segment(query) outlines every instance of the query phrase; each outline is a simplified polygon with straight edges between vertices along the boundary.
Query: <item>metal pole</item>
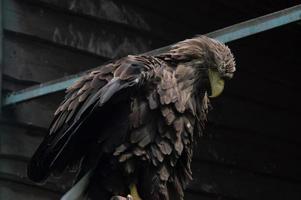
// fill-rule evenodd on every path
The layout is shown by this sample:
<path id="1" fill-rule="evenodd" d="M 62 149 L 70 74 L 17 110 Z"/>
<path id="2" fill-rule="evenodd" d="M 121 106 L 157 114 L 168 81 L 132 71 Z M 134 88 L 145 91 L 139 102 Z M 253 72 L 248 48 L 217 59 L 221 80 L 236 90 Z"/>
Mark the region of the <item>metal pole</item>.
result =
<path id="1" fill-rule="evenodd" d="M 301 4 L 296 6 L 263 16 L 230 26 L 207 34 L 206 35 L 213 38 L 225 43 L 239 39 L 280 26 L 300 20 L 301 20 Z M 35 98 L 45 95 L 61 91 L 72 85 L 85 72 L 65 77 L 64 78 L 34 86 L 20 91 L 14 92 L 8 95 L 3 98 L 3 106 L 6 106 L 18 103 Z M 153 55 L 165 52 L 171 47 L 168 46 L 145 53 L 145 55 Z"/>

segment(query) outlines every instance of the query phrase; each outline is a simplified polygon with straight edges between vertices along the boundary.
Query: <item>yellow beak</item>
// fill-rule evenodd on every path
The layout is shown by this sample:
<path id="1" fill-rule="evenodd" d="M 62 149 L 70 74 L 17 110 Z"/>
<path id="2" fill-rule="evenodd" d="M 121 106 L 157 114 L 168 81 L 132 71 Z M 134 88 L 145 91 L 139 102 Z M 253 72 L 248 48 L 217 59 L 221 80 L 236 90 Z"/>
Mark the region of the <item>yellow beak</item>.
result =
<path id="1" fill-rule="evenodd" d="M 211 95 L 208 97 L 213 98 L 214 98 L 220 95 L 222 92 L 224 88 L 224 80 L 220 77 L 219 72 L 211 69 L 210 70 L 209 68 L 208 73 L 211 89 Z"/>

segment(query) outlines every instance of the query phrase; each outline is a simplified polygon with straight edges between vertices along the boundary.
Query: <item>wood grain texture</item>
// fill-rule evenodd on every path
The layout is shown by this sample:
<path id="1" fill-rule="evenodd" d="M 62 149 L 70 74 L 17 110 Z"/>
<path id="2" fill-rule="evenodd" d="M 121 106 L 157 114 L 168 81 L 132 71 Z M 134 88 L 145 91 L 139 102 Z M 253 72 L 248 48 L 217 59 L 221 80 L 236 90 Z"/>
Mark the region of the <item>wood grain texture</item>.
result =
<path id="1" fill-rule="evenodd" d="M 209 114 L 209 120 L 215 123 L 220 125 L 224 125 L 235 128 L 240 129 L 246 129 L 250 131 L 257 132 L 264 135 L 269 135 L 275 137 L 292 138 L 293 136 L 298 136 L 298 133 L 294 130 L 298 130 L 298 122 L 300 118 L 297 114 L 293 114 L 285 110 L 276 109 L 267 107 L 263 104 L 259 104 L 249 101 L 246 99 L 240 99 L 232 96 L 228 96 L 225 94 L 222 98 L 217 100 L 213 102 L 213 110 Z M 294 137 L 294 140 L 300 142 L 300 138 Z"/>
<path id="2" fill-rule="evenodd" d="M 294 90 L 300 89 L 299 79 L 299 75 L 301 71 L 299 67 L 301 61 L 298 56 L 298 51 L 294 51 L 301 45 L 300 32 L 300 27 L 294 22 L 293 24 L 263 32 L 256 35 L 232 42 L 229 45 L 231 49 L 236 56 L 238 65 L 240 66 L 240 70 L 243 70 L 250 74 L 255 74 L 258 78 L 269 80 L 279 85 L 287 86 Z M 239 71 L 236 77 L 240 79 Z M 289 38 L 291 39 L 282 39 L 285 37 Z M 251 87 L 253 83 L 248 86 Z M 282 89 L 280 95 L 283 92 Z"/>
<path id="3" fill-rule="evenodd" d="M 293 113 L 301 112 L 298 105 L 301 100 L 299 96 L 294 95 L 297 88 L 292 87 L 275 81 L 270 80 L 263 76 L 259 73 L 253 73 L 243 69 L 238 70 L 234 79 L 226 83 L 225 93 L 232 95 L 243 100 L 250 101 L 254 103 L 263 105 L 269 108 L 290 111 Z"/>
<path id="4" fill-rule="evenodd" d="M 57 107 L 61 101 L 62 98 L 63 100 L 64 93 L 56 93 L 45 97 L 30 101 L 27 102 L 23 104 L 16 105 L 12 107 L 3 109 L 3 117 L 5 117 L 18 122 L 35 125 L 34 126 L 47 128 L 48 127 L 50 122 L 53 117 L 53 114 Z M 34 115 L 33 113 L 38 113 L 39 116 Z"/>
<path id="5" fill-rule="evenodd" d="M 80 72 L 86 70 L 101 64 L 108 59 L 87 54 L 79 51 L 74 51 L 47 43 L 43 43 L 38 41 L 34 41 L 20 35 L 13 34 L 10 32 L 6 32 L 4 42 L 4 74 L 14 79 L 18 79 L 20 81 L 30 81 L 38 83 L 49 81 L 68 75 Z"/>
<path id="6" fill-rule="evenodd" d="M 0 149 L 1 155 L 11 156 L 15 156 L 27 160 L 32 156 L 37 147 L 40 143 L 42 139 L 41 135 L 40 137 L 35 134 L 44 134 L 40 132 L 37 133 L 33 130 L 19 127 L 15 127 L 11 125 L 3 125 L 5 124 L 1 125 L 1 138 L 0 142 L 1 146 Z"/>
<path id="7" fill-rule="evenodd" d="M 25 186 L 17 183 L 9 183 L 2 181 L 0 181 L 0 199 L 11 200 L 21 199 L 32 200 L 59 200 L 61 195 L 50 192 L 44 190 L 38 189 L 33 188 L 29 186 Z"/>
<path id="8" fill-rule="evenodd" d="M 235 169 L 227 168 L 223 166 L 208 164 L 201 162 L 193 162 L 192 167 L 194 174 L 194 180 L 189 187 L 191 190 L 200 191 L 205 191 L 211 193 L 220 194 L 233 199 L 243 199 L 250 200 L 256 199 L 260 200 L 271 199 L 279 200 L 288 199 L 294 199 L 301 196 L 300 184 L 296 183 L 292 183 L 288 181 L 283 181 L 276 179 L 271 178 L 267 178 L 263 176 L 259 176 L 253 173 Z"/>
<path id="9" fill-rule="evenodd" d="M 27 167 L 28 161 L 18 159 L 13 157 L 5 156 L 0 156 L 1 165 L 0 168 L 0 182 L 2 178 L 3 179 L 6 179 L 12 181 L 19 182 L 23 184 L 29 185 L 29 186 L 51 191 L 57 193 L 62 193 L 64 192 L 71 187 L 72 182 L 74 175 L 74 173 L 70 172 L 66 172 L 64 175 L 59 177 L 53 176 L 47 180 L 47 181 L 40 184 L 37 184 L 31 181 L 27 178 Z"/>
<path id="10" fill-rule="evenodd" d="M 200 140 L 195 151 L 194 158 L 200 160 L 221 164 L 230 168 L 241 169 L 255 173 L 271 177 L 283 179 L 300 182 L 301 180 L 301 174 L 300 172 L 301 162 L 298 158 L 301 156 L 299 144 L 287 142 L 281 138 L 266 137 L 262 135 L 251 132 L 245 132 L 242 130 L 228 129 L 225 127 L 216 127 L 213 125 L 209 125 L 206 132 L 206 137 Z"/>
<path id="11" fill-rule="evenodd" d="M 59 9 L 76 15 L 80 15 L 88 18 L 92 20 L 107 21 L 118 24 L 119 26 L 135 30 L 133 31 L 143 33 L 152 37 L 157 37 L 163 39 L 163 40 L 176 41 L 180 40 L 181 37 L 176 33 L 178 25 L 177 23 L 167 19 L 163 16 L 154 13 L 148 10 L 127 2 L 115 0 L 80 0 L 82 1 L 74 0 L 67 0 L 63 1 L 55 0 L 39 0 L 37 1 L 30 1 L 37 3 L 44 6 L 48 6 L 55 9 Z M 186 30 L 190 28 L 184 24 L 181 26 L 185 26 Z"/>
<path id="12" fill-rule="evenodd" d="M 16 183 L 24 186 L 28 186 L 28 189 L 32 189 L 34 192 L 36 188 L 47 194 L 48 193 L 62 194 L 65 190 L 62 189 L 62 186 L 58 181 L 54 182 L 50 182 L 50 181 L 39 185 L 34 183 L 26 178 L 27 177 L 23 177 L 18 174 L 13 174 L 2 172 L 0 172 L 0 179 L 1 185 Z M 16 162 L 12 161 L 13 165 L 18 165 L 18 161 Z M 7 163 L 4 163 L 4 165 L 8 166 Z M 18 166 L 21 168 L 23 167 Z"/>
<path id="13" fill-rule="evenodd" d="M 59 11 L 51 9 L 46 9 L 42 7 L 16 0 L 11 1 L 5 0 L 4 3 L 4 15 L 6 16 L 4 22 L 4 29 L 21 33 L 56 43 L 65 46 L 69 46 L 96 54 L 104 57 L 113 58 L 119 57 L 128 54 L 135 54 L 147 51 L 164 45 L 163 41 L 156 40 L 127 29 L 122 29 L 118 26 L 107 22 L 100 23 L 95 21 L 76 16 L 69 15 Z"/>

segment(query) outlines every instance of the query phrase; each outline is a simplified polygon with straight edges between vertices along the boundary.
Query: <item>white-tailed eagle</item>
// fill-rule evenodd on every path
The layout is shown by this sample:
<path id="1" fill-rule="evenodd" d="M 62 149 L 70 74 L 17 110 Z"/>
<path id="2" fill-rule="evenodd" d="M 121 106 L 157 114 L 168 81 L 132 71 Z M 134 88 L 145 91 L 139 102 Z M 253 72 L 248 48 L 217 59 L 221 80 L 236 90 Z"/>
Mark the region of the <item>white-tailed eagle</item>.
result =
<path id="1" fill-rule="evenodd" d="M 167 52 L 154 56 L 132 55 L 122 58 L 84 76 L 66 91 L 66 97 L 58 108 L 48 134 L 36 151 L 28 166 L 28 177 L 37 182 L 43 181 L 52 173 L 62 172 L 67 167 L 76 163 L 80 163 L 73 193 L 68 192 L 63 199 L 109 199 L 113 196 L 126 196 L 130 193 L 135 200 L 140 198 L 144 200 L 184 200 L 184 189 L 192 178 L 191 165 L 194 145 L 203 131 L 209 104 L 209 97 L 219 96 L 224 87 L 224 79 L 232 78 L 235 68 L 234 58 L 230 50 L 226 45 L 205 36 L 199 36 L 175 44 Z"/>

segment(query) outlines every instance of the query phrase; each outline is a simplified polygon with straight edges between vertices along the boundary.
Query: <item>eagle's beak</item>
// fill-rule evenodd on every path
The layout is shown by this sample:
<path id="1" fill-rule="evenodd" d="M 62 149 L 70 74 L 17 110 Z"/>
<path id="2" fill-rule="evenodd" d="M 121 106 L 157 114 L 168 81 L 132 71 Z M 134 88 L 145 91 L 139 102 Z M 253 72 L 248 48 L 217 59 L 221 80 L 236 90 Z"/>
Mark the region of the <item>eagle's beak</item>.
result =
<path id="1" fill-rule="evenodd" d="M 214 98 L 220 95 L 222 92 L 224 88 L 224 81 L 220 76 L 219 72 L 216 70 L 209 69 L 208 72 L 209 79 L 211 88 L 211 95 L 208 97 L 213 98 Z"/>

